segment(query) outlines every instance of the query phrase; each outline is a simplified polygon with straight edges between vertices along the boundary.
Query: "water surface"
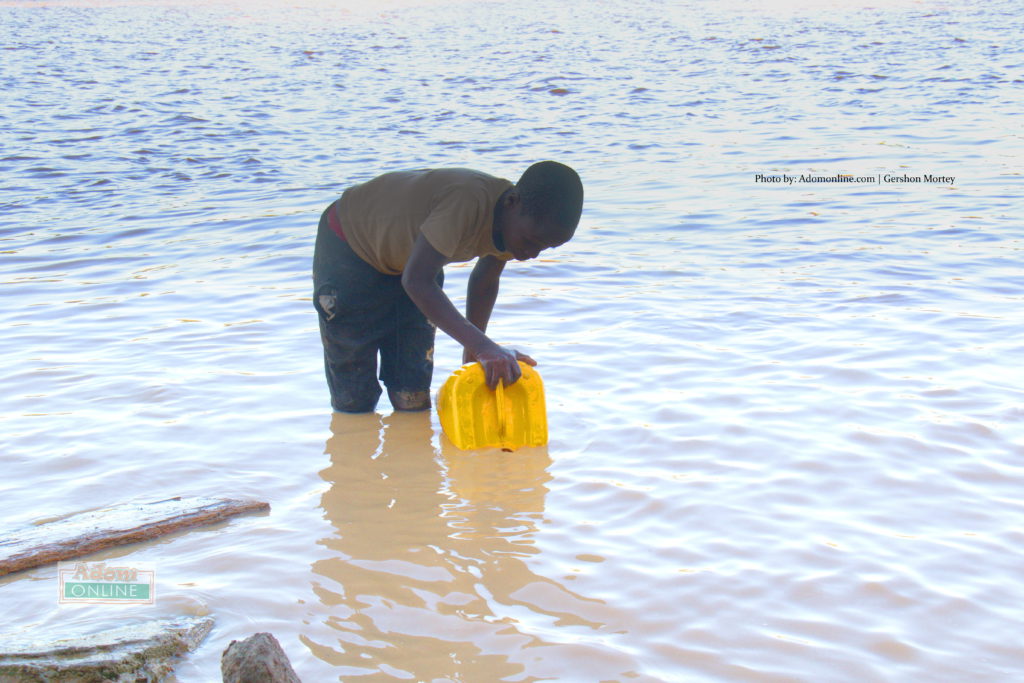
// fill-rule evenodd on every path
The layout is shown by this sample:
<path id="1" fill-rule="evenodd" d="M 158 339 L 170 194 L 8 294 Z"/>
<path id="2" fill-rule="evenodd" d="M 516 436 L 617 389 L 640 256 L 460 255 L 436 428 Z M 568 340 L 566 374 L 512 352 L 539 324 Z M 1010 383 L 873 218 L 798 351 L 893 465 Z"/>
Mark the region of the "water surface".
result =
<path id="1" fill-rule="evenodd" d="M 95 556 L 157 566 L 157 606 L 57 608 L 55 567 L 0 580 L 5 627 L 16 632 L 75 623 L 105 626 L 163 614 L 211 613 L 218 625 L 202 647 L 179 666 L 178 681 L 213 681 L 225 645 L 259 630 L 273 631 L 306 681 L 1010 680 L 1024 674 L 1021 634 L 1024 454 L 1021 179 L 1022 21 L 1014 2 L 616 2 L 233 3 L 0 2 L 0 325 L 0 417 L 5 521 L 14 525 L 121 501 L 194 494 L 261 497 L 273 512 Z M 395 168 L 462 164 L 513 179 L 530 163 L 549 157 L 575 166 L 588 192 L 577 238 L 537 261 L 508 267 L 489 333 L 537 357 L 546 386 L 551 442 L 543 449 L 463 453 L 444 441 L 435 416 L 393 414 L 385 400 L 372 416 L 330 415 L 308 273 L 318 212 L 349 184 Z M 761 183 L 756 174 L 954 176 L 953 182 Z M 435 389 L 462 357 L 454 341 L 438 338 Z M 468 267 L 449 267 L 445 290 L 461 303 Z"/>

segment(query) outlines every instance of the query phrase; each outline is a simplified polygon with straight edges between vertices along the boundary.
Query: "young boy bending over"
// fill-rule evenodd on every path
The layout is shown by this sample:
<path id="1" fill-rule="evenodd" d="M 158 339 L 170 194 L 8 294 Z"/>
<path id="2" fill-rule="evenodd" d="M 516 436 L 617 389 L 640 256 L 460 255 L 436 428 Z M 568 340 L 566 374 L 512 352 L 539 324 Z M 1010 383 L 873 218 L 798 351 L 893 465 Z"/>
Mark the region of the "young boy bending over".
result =
<path id="1" fill-rule="evenodd" d="M 485 334 L 506 260 L 532 260 L 543 250 L 563 244 L 571 238 L 582 214 L 583 184 L 573 169 L 550 160 L 530 166 L 516 184 L 473 170 L 452 168 L 391 172 L 350 188 L 321 215 L 314 253 L 314 304 L 318 313 L 332 407 L 341 412 L 372 412 L 382 391 L 377 380 L 377 353 L 381 359 L 380 377 L 396 410 L 421 410 L 429 407 L 435 325 L 464 346 L 463 362 L 480 361 L 489 386 L 514 383 L 521 375 L 517 359 L 534 366 L 537 362 L 516 350 L 500 347 Z M 444 264 L 479 259 L 469 278 L 465 318 L 442 291 Z"/>

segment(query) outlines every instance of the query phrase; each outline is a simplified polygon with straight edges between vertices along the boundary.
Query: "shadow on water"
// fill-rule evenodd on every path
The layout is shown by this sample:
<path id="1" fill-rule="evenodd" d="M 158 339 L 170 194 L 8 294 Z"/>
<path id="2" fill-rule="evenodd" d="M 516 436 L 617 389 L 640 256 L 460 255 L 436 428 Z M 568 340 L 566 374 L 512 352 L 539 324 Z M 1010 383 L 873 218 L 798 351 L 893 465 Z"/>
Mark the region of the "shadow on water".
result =
<path id="1" fill-rule="evenodd" d="M 395 413 L 389 416 L 333 414 L 327 449 L 332 464 L 319 473 L 331 486 L 322 496 L 322 509 L 336 531 L 320 541 L 330 551 L 328 557 L 314 562 L 315 590 L 336 643 L 326 644 L 303 639 L 317 657 L 335 666 L 339 676 L 414 677 L 418 680 L 499 680 L 526 672 L 524 649 L 550 644 L 532 627 L 580 626 L 590 630 L 604 625 L 584 616 L 602 602 L 576 596 L 559 583 L 534 572 L 530 562 L 541 554 L 534 541 L 544 512 L 551 461 L 546 448 L 524 449 L 511 453 L 496 450 L 461 452 L 442 439 L 441 450 L 434 445 L 430 413 Z"/>

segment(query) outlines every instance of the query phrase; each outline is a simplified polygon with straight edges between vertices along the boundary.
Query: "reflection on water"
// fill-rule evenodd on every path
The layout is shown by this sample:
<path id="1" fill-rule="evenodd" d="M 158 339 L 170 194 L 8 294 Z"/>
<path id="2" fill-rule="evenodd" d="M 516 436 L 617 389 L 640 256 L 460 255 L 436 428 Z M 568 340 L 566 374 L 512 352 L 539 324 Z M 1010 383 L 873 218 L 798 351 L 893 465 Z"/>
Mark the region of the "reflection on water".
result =
<path id="1" fill-rule="evenodd" d="M 552 645 L 538 632 L 518 629 L 520 619 L 597 630 L 606 626 L 599 621 L 602 602 L 577 595 L 562 584 L 531 569 L 530 560 L 539 552 L 534 541 L 543 517 L 551 461 L 546 448 L 522 449 L 513 454 L 495 450 L 464 453 L 445 443 L 440 450 L 431 442 L 434 434 L 428 413 L 395 413 L 388 416 L 334 414 L 327 448 L 332 464 L 320 473 L 331 485 L 320 502 L 336 532 L 320 541 L 332 554 L 314 563 L 315 591 L 328 612 L 327 620 L 337 636 L 335 642 L 304 641 L 317 656 L 338 667 L 338 676 L 364 676 L 380 671 L 421 680 L 512 680 L 524 671 L 523 655 L 531 648 Z"/>

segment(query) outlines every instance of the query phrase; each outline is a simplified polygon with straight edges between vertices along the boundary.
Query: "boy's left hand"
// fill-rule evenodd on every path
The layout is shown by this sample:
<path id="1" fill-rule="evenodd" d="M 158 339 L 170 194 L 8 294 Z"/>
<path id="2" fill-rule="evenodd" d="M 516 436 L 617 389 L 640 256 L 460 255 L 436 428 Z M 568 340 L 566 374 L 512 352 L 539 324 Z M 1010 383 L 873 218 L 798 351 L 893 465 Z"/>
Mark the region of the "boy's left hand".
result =
<path id="1" fill-rule="evenodd" d="M 524 362 L 532 366 L 536 366 L 537 362 L 529 356 L 518 351 L 519 350 L 511 349 L 516 355 L 516 359 Z M 472 363 L 476 360 L 468 350 L 464 348 L 462 364 Z"/>
<path id="2" fill-rule="evenodd" d="M 503 348 L 505 352 L 513 354 L 517 361 L 521 361 L 531 366 L 536 366 L 537 362 L 533 358 L 514 349 Z M 463 357 L 463 364 L 470 363 L 478 360 L 469 350 L 464 348 Z M 515 370 L 515 377 L 512 381 L 513 384 L 518 378 L 518 370 Z M 494 387 L 489 380 L 488 384 L 493 389 Z M 496 385 L 496 380 L 493 385 Z"/>

